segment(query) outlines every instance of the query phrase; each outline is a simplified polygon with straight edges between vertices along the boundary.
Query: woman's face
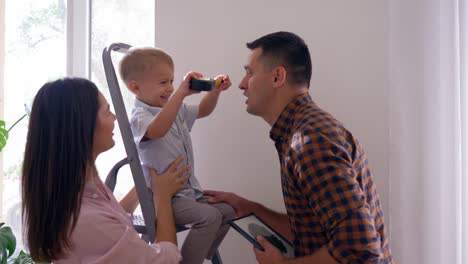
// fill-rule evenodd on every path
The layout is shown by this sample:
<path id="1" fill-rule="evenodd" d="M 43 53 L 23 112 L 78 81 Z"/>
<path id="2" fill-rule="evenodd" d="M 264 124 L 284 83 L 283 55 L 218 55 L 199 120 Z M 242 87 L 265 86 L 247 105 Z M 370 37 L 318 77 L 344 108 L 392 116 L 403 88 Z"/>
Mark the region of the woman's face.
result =
<path id="1" fill-rule="evenodd" d="M 116 119 L 116 115 L 110 111 L 110 107 L 107 101 L 100 91 L 99 93 L 99 107 L 97 115 L 96 124 L 94 135 L 94 139 L 93 152 L 95 158 L 101 153 L 113 147 L 115 143 L 112 137 L 113 137 L 114 122 Z"/>

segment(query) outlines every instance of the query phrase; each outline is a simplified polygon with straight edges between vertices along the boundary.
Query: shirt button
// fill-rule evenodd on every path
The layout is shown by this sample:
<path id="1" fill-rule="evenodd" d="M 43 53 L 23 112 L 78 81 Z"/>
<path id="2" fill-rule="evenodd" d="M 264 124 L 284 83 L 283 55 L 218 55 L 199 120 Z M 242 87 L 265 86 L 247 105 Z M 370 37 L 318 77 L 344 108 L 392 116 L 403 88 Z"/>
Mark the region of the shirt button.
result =
<path id="1" fill-rule="evenodd" d="M 98 196 L 95 192 L 92 196 L 94 199 L 98 198 Z"/>

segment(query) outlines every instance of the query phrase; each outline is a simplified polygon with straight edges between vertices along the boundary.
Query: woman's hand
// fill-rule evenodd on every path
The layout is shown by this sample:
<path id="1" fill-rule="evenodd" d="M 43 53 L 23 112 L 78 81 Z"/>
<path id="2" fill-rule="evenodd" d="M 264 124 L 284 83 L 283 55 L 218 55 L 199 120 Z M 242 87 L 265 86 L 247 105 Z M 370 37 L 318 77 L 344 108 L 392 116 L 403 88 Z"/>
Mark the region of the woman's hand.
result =
<path id="1" fill-rule="evenodd" d="M 157 175 L 156 171 L 153 169 L 150 170 L 152 177 L 152 189 L 155 196 L 156 201 L 163 199 L 171 199 L 175 193 L 176 193 L 180 190 L 188 188 L 183 183 L 188 179 L 190 175 L 187 175 L 187 169 L 191 166 L 189 164 L 182 166 L 178 169 L 177 168 L 183 160 L 182 155 L 172 162 L 165 172 L 160 175 Z"/>

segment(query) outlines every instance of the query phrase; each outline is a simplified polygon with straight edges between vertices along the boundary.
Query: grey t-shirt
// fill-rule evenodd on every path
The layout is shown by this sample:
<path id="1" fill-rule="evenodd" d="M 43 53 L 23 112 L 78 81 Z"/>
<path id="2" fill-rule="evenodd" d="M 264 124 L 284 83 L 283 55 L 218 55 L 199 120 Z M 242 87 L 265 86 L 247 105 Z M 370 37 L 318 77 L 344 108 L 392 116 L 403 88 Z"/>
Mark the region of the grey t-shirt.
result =
<path id="1" fill-rule="evenodd" d="M 143 167 L 145 178 L 148 186 L 151 186 L 151 177 L 147 168 L 152 167 L 160 174 L 166 170 L 167 168 L 178 156 L 183 155 L 185 159 L 184 164 L 192 163 L 188 171 L 190 177 L 185 184 L 190 188 L 179 191 L 176 195 L 194 199 L 202 197 L 203 191 L 194 173 L 194 159 L 190 132 L 198 115 L 199 105 L 189 105 L 183 104 L 179 110 L 175 121 L 169 131 L 161 138 L 142 141 L 143 138 L 151 121 L 159 114 L 162 108 L 149 106 L 135 97 L 134 107 L 130 117 L 130 123 L 134 138 Z"/>

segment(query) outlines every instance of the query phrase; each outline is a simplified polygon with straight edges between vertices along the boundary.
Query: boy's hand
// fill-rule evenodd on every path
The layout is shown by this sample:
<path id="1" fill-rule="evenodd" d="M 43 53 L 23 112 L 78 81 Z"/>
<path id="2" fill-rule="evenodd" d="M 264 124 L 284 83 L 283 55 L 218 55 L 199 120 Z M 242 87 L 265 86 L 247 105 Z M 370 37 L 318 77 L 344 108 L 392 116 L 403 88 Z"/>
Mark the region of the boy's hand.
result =
<path id="1" fill-rule="evenodd" d="M 189 72 L 185 75 L 183 80 L 177 92 L 182 94 L 184 98 L 185 97 L 194 94 L 200 93 L 200 91 L 190 89 L 190 80 L 193 78 L 201 78 L 204 76 L 203 75 L 197 72 L 190 71 L 192 72 Z"/>
<path id="2" fill-rule="evenodd" d="M 230 79 L 228 75 L 219 75 L 214 79 L 216 80 L 221 79 L 222 81 L 222 83 L 216 87 L 215 88 L 213 91 L 219 92 L 227 90 L 231 85 L 231 83 Z"/>

